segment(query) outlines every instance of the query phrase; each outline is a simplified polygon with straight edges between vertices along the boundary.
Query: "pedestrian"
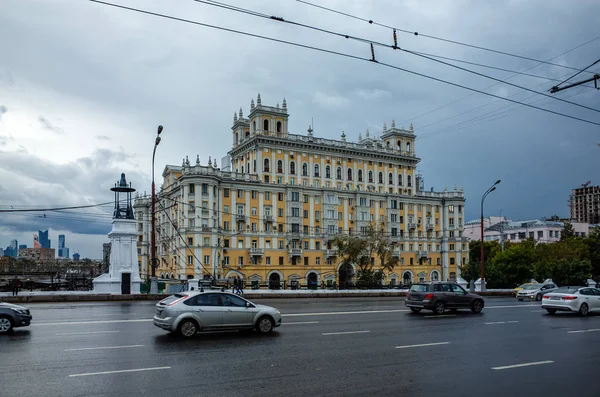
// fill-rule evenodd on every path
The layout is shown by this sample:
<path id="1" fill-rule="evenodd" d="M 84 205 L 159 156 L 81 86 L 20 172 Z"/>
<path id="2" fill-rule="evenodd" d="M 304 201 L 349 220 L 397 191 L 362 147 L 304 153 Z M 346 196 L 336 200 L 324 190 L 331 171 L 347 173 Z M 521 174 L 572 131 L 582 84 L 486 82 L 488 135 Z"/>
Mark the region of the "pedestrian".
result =
<path id="1" fill-rule="evenodd" d="M 12 292 L 13 296 L 17 296 L 18 295 L 19 289 L 21 283 L 17 275 L 15 275 L 12 281 Z"/>
<path id="2" fill-rule="evenodd" d="M 243 294 L 243 281 L 240 277 L 238 280 L 238 294 L 241 295 Z"/>
<path id="3" fill-rule="evenodd" d="M 238 279 L 239 278 L 235 277 L 234 276 L 233 283 L 232 293 L 236 294 L 238 290 Z"/>

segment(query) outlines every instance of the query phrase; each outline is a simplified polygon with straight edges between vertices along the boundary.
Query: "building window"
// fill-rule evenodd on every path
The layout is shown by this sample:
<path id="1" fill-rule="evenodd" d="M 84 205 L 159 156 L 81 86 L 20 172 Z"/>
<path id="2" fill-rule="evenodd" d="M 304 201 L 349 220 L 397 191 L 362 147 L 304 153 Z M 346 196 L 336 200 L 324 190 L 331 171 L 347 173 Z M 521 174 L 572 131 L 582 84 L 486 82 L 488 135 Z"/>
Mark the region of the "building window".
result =
<path id="1" fill-rule="evenodd" d="M 264 166 L 263 171 L 266 172 L 270 172 L 269 161 L 269 159 L 265 159 L 264 162 Z"/>
<path id="2" fill-rule="evenodd" d="M 193 239 L 192 237 L 188 237 L 187 240 L 187 245 L 189 246 L 193 246 Z"/>
<path id="3" fill-rule="evenodd" d="M 307 163 L 303 163 L 302 166 L 302 176 L 308 176 L 308 168 Z"/>
<path id="4" fill-rule="evenodd" d="M 398 185 L 401 186 L 402 186 L 402 176 L 400 173 L 398 176 Z"/>
<path id="5" fill-rule="evenodd" d="M 195 185 L 193 184 L 189 184 L 189 194 L 194 194 L 195 192 Z"/>
<path id="6" fill-rule="evenodd" d="M 352 177 L 353 177 L 352 173 L 352 169 L 350 168 L 348 168 L 347 173 L 347 179 L 348 181 L 352 181 Z"/>
<path id="7" fill-rule="evenodd" d="M 282 160 L 278 160 L 277 163 L 277 172 L 279 173 L 283 173 L 283 164 Z"/>
<path id="8" fill-rule="evenodd" d="M 209 264 L 210 262 L 210 257 L 209 255 L 205 255 L 204 258 L 204 264 Z"/>
<path id="9" fill-rule="evenodd" d="M 379 172 L 378 176 L 378 180 L 380 184 L 383 184 L 383 173 L 381 172 Z"/>
<path id="10" fill-rule="evenodd" d="M 291 175 L 295 175 L 296 171 L 295 173 L 295 162 L 291 161 L 293 162 L 290 162 L 290 173 Z"/>
<path id="11" fill-rule="evenodd" d="M 342 178 L 342 172 L 340 167 L 337 167 L 336 176 L 337 179 L 341 180 Z"/>
<path id="12" fill-rule="evenodd" d="M 389 173 L 388 178 L 388 184 L 393 185 L 394 181 L 393 183 L 393 174 L 391 173 Z"/>
<path id="13" fill-rule="evenodd" d="M 319 177 L 319 165 L 317 164 L 315 164 L 314 169 L 314 175 L 315 177 Z"/>
<path id="14" fill-rule="evenodd" d="M 282 124 L 279 120 L 276 125 L 277 131 L 279 133 L 283 132 L 282 131 Z"/>
<path id="15" fill-rule="evenodd" d="M 362 170 L 359 169 L 358 172 L 358 180 L 359 182 L 363 182 L 363 174 Z"/>
<path id="16" fill-rule="evenodd" d="M 269 130 L 269 122 L 268 120 L 264 120 L 263 124 L 263 128 L 265 132 L 268 132 Z"/>
<path id="17" fill-rule="evenodd" d="M 278 262 L 279 260 L 279 265 L 282 266 L 284 265 L 284 257 L 280 256 Z"/>
<path id="18" fill-rule="evenodd" d="M 411 175 L 408 175 L 407 178 L 407 186 L 410 187 L 412 186 L 412 179 Z"/>

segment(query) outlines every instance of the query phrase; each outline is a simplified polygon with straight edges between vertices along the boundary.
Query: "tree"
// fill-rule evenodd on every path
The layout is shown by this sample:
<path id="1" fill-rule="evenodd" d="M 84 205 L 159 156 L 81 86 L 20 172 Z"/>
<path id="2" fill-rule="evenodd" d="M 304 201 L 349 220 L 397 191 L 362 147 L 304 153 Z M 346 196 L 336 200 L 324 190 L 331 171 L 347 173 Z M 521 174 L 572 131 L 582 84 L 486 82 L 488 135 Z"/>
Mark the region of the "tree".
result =
<path id="1" fill-rule="evenodd" d="M 462 278 L 468 282 L 477 280 L 480 276 L 480 272 L 481 268 L 480 266 L 480 262 L 476 262 L 469 260 L 464 264 L 459 266 L 460 273 Z"/>
<path id="2" fill-rule="evenodd" d="M 600 280 L 600 227 L 596 226 L 590 231 L 589 236 L 586 240 L 588 247 L 588 251 L 590 262 L 592 268 L 591 271 L 592 275 L 596 280 Z"/>
<path id="3" fill-rule="evenodd" d="M 398 262 L 398 258 L 393 256 L 393 247 L 385 237 L 382 231 L 370 227 L 364 237 L 352 236 L 336 236 L 333 241 L 338 250 L 338 256 L 341 260 L 341 266 L 356 265 L 358 269 L 357 275 L 359 283 L 363 286 L 368 288 L 380 286 L 386 277 L 383 271 L 392 271 L 394 267 Z M 376 269 L 376 264 L 380 265 Z"/>
<path id="4" fill-rule="evenodd" d="M 535 244 L 530 241 L 526 241 L 519 244 L 515 244 L 499 253 L 491 260 L 491 264 L 487 272 L 490 276 L 486 276 L 486 281 L 491 288 L 513 288 L 529 280 L 533 275 L 533 264 L 535 261 Z"/>
<path id="5" fill-rule="evenodd" d="M 571 222 L 569 221 L 564 221 L 564 226 L 561 232 L 560 241 L 563 241 L 575 236 L 574 228 Z"/>

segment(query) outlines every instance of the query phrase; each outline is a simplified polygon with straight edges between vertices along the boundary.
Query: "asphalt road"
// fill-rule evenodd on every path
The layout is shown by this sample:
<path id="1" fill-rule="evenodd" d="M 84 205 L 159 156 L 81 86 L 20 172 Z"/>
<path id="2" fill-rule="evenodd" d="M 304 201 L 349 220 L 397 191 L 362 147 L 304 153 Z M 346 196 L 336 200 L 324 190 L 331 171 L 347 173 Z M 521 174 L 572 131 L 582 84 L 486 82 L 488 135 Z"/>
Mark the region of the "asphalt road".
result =
<path id="1" fill-rule="evenodd" d="M 0 337 L 0 396 L 162 396 L 480 396 L 600 396 L 600 386 L 595 378 L 600 367 L 600 316 L 580 317 L 568 314 L 546 315 L 537 304 L 501 298 L 488 298 L 483 313 L 478 315 L 467 312 L 437 316 L 427 313 L 411 314 L 397 298 L 357 298 L 353 299 L 308 299 L 255 301 L 280 308 L 284 324 L 268 336 L 235 332 L 201 335 L 191 340 L 183 340 L 154 327 L 151 322 L 154 308 L 153 302 L 36 304 L 28 305 L 34 317 L 32 326 Z"/>

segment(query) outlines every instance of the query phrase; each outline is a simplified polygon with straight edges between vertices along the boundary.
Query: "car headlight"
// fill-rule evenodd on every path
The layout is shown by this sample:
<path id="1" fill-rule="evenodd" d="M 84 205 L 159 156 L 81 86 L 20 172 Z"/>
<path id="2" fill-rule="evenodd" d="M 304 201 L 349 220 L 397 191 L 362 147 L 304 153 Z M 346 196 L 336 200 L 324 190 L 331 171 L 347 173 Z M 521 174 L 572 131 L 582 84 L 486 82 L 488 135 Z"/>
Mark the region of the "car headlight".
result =
<path id="1" fill-rule="evenodd" d="M 26 309 L 22 309 L 14 308 L 12 310 L 18 313 L 23 314 L 27 314 L 27 310 Z"/>
<path id="2" fill-rule="evenodd" d="M 278 309 L 276 312 L 277 315 L 281 315 L 281 313 Z"/>

